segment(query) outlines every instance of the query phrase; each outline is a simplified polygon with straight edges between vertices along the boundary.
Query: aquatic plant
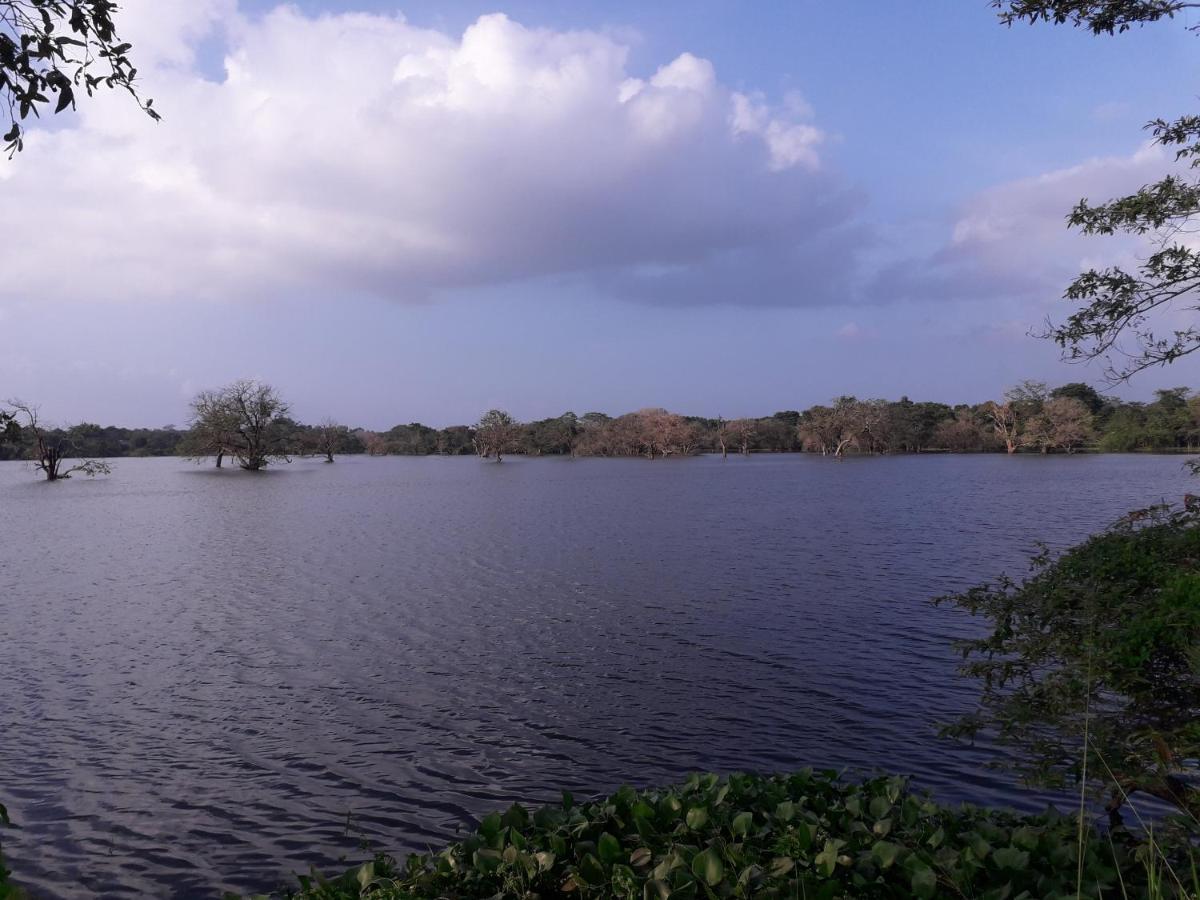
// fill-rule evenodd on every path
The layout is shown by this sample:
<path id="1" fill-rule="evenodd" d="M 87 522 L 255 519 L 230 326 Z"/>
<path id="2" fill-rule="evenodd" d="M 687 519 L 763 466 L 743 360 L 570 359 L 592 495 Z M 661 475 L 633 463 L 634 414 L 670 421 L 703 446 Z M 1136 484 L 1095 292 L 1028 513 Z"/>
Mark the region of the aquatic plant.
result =
<path id="1" fill-rule="evenodd" d="M 787 776 L 693 774 L 683 785 L 639 791 L 627 786 L 602 799 L 579 803 L 565 793 L 561 803 L 531 811 L 517 805 L 484 818 L 473 835 L 436 853 L 411 856 L 401 863 L 384 854 L 335 878 L 305 875 L 295 896 L 306 900 L 452 898 L 629 898 L 633 900 L 742 897 L 867 898 L 966 898 L 1195 897 L 1172 873 L 1191 871 L 1164 851 L 1146 858 L 1144 843 L 1126 831 L 1078 836 L 1076 819 L 1051 811 L 1035 816 L 965 806 L 949 809 L 910 789 L 902 777 L 879 777 L 859 783 L 843 783 L 834 771 L 804 771 Z"/>

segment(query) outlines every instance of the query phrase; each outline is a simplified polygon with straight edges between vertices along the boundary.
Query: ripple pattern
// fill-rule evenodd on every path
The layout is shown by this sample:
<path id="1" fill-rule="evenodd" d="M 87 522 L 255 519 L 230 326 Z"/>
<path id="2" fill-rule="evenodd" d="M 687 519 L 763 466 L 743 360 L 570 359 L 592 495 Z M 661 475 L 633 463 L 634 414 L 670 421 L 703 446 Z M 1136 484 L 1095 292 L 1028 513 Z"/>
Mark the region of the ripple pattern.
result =
<path id="1" fill-rule="evenodd" d="M 1045 803 L 984 766 L 995 751 L 944 743 L 933 726 L 970 707 L 974 691 L 955 676 L 950 641 L 973 630 L 972 621 L 926 600 L 1004 572 L 1021 575 L 1037 540 L 1065 547 L 1128 509 L 1182 494 L 1189 483 L 1177 457 L 904 457 L 835 461 L 807 456 L 766 456 L 747 459 L 609 460 L 344 459 L 332 466 L 304 461 L 259 475 L 197 468 L 177 460 L 117 460 L 111 477 L 44 485 L 22 464 L 0 462 L 0 795 L 21 827 L 3 838 L 13 866 L 36 896 L 195 897 L 273 889 L 295 872 L 363 856 L 362 842 L 398 852 L 435 847 L 496 806 L 674 780 L 692 770 L 784 770 L 809 765 L 908 772 L 943 798 L 1033 807 Z"/>

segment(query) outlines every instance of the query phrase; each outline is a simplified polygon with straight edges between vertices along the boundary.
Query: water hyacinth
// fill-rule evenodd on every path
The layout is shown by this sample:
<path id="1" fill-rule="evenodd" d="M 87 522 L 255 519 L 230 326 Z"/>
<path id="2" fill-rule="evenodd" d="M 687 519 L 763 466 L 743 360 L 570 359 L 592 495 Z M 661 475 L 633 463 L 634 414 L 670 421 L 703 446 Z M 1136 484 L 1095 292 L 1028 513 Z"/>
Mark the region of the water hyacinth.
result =
<path id="1" fill-rule="evenodd" d="M 531 812 L 518 805 L 486 817 L 472 836 L 435 854 L 411 856 L 401 864 L 386 855 L 331 880 L 315 874 L 301 878 L 300 898 L 555 898 L 627 898 L 631 900 L 743 897 L 868 898 L 1025 898 L 1194 896 L 1193 890 L 1161 873 L 1186 870 L 1163 859 L 1155 870 L 1139 856 L 1138 842 L 1129 834 L 1089 835 L 1080 841 L 1077 818 L 1050 811 L 1037 817 L 971 807 L 947 808 L 910 789 L 902 777 L 880 777 L 853 784 L 840 781 L 836 772 L 807 770 L 790 775 L 693 775 L 680 786 L 640 791 L 625 786 L 604 799 L 580 803 L 565 794 L 561 803 Z"/>

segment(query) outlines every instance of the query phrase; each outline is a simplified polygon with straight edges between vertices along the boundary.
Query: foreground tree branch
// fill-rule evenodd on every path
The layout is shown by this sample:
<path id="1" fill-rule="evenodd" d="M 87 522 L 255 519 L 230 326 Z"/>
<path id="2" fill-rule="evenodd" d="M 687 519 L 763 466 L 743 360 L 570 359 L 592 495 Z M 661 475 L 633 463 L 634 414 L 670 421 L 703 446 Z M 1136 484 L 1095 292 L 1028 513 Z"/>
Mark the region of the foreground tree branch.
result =
<path id="1" fill-rule="evenodd" d="M 1083 198 L 1067 217 L 1068 225 L 1086 235 L 1124 234 L 1150 238 L 1155 250 L 1132 271 L 1118 266 L 1088 269 L 1072 281 L 1063 297 L 1078 308 L 1061 323 L 1048 321 L 1041 336 L 1058 343 L 1067 361 L 1102 361 L 1107 379 L 1115 384 L 1151 367 L 1169 364 L 1200 349 L 1200 326 L 1193 324 L 1200 313 L 1200 255 L 1185 238 L 1195 229 L 1200 208 L 1200 180 L 1172 174 L 1129 195 L 1094 204 Z M 1168 0 L 992 0 L 1002 23 L 1010 25 L 1018 22 L 1068 24 L 1100 34 L 1118 34 L 1135 26 L 1174 18 L 1179 12 L 1200 8 L 1200 3 Z M 1188 115 L 1172 121 L 1157 118 L 1146 125 L 1157 145 L 1174 149 L 1176 161 L 1195 169 L 1200 163 L 1200 116 Z M 1182 312 L 1185 325 L 1167 328 L 1154 324 L 1170 311 Z"/>
<path id="2" fill-rule="evenodd" d="M 114 19 L 119 8 L 113 0 L 0 0 L 0 116 L 5 148 L 10 158 L 24 147 L 24 120 L 52 104 L 55 114 L 74 107 L 80 89 L 89 97 L 100 87 L 125 90 L 151 119 L 159 119 L 152 100 L 140 98 L 135 83 L 137 71 L 127 55 L 132 45 L 119 39 Z"/>

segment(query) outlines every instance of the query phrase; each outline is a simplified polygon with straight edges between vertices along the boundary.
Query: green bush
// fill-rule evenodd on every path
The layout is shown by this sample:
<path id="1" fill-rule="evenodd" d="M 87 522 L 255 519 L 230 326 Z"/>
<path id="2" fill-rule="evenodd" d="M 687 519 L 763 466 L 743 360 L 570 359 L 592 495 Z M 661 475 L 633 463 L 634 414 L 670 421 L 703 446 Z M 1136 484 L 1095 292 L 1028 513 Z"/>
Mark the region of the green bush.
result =
<path id="1" fill-rule="evenodd" d="M 970 738 L 980 732 L 1021 751 L 1013 757 L 1017 770 L 1032 784 L 1060 785 L 1083 779 L 1106 800 L 1115 822 L 1131 796 L 1141 791 L 1177 808 L 1193 830 L 1200 824 L 1200 682 L 1200 512 L 1194 504 L 1179 512 L 1162 506 L 1133 513 L 1111 528 L 1055 558 L 1046 553 L 1036 558 L 1034 575 L 1020 585 L 1007 579 L 940 600 L 988 620 L 992 630 L 984 638 L 960 642 L 965 674 L 978 679 L 981 691 L 978 710 L 946 730 L 951 734 Z"/>
<path id="2" fill-rule="evenodd" d="M 561 804 L 529 812 L 520 806 L 487 816 L 474 834 L 436 854 L 410 856 L 402 865 L 384 855 L 333 880 L 304 876 L 298 897 L 313 900 L 366 897 L 388 900 L 419 898 L 632 898 L 638 900 L 697 897 L 880 898 L 1039 898 L 1192 896 L 1162 874 L 1168 864 L 1159 855 L 1149 867 L 1139 857 L 1135 842 L 1127 834 L 1080 836 L 1078 819 L 1051 812 L 1033 817 L 966 806 L 951 810 L 910 791 L 902 778 L 879 778 L 847 785 L 832 772 L 805 771 L 788 776 L 694 775 L 681 786 L 640 792 L 626 786 L 605 799 L 578 804 L 565 794 Z"/>

